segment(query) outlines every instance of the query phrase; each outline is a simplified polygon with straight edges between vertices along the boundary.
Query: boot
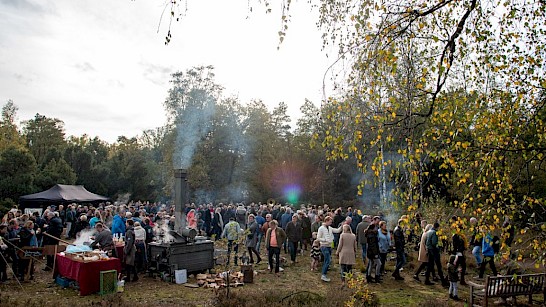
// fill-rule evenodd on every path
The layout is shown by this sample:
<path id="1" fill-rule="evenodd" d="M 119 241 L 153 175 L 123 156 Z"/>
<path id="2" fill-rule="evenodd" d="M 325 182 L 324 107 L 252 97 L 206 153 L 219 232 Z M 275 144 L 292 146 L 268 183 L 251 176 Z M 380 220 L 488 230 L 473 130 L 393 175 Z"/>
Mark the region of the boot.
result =
<path id="1" fill-rule="evenodd" d="M 374 281 L 371 276 L 370 274 L 370 276 L 366 276 L 366 279 L 367 283 L 374 283 Z"/>
<path id="2" fill-rule="evenodd" d="M 418 282 L 420 282 L 419 276 L 416 274 L 414 274 L 413 276 L 413 280 L 414 279 Z"/>
<path id="3" fill-rule="evenodd" d="M 467 285 L 467 283 L 465 281 L 465 277 L 463 274 L 460 279 L 460 285 Z"/>
<path id="4" fill-rule="evenodd" d="M 377 275 L 375 277 L 375 283 L 380 283 L 381 282 L 380 277 L 381 276 Z"/>
<path id="5" fill-rule="evenodd" d="M 395 279 L 396 280 L 404 280 L 404 278 L 400 275 L 399 270 L 395 270 L 393 274 L 392 275 Z"/>
<path id="6" fill-rule="evenodd" d="M 424 284 L 427 285 L 435 285 L 435 283 L 431 282 L 429 278 L 426 279 Z"/>

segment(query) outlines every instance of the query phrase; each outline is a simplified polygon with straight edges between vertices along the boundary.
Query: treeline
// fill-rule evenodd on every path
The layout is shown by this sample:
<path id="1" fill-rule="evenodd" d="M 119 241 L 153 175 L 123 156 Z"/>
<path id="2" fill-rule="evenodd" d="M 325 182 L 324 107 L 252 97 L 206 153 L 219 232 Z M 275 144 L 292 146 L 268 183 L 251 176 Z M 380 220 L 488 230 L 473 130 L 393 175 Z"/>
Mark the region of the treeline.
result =
<path id="1" fill-rule="evenodd" d="M 44 190 L 58 183 L 84 185 L 88 190 L 122 201 L 134 200 L 169 201 L 173 194 L 173 168 L 187 168 L 192 201 L 265 201 L 270 198 L 280 201 L 326 203 L 340 203 L 340 200 L 355 201 L 357 195 L 355 177 L 356 172 L 349 161 L 327 162 L 321 145 L 310 147 L 314 135 L 322 134 L 320 110 L 310 101 L 306 100 L 301 107 L 302 117 L 298 119 L 293 130 L 286 104 L 281 102 L 271 111 L 259 100 L 243 103 L 236 98 L 222 98 L 222 87 L 214 82 L 213 67 L 198 67 L 184 72 L 173 73 L 172 84 L 164 104 L 169 117 L 165 125 L 133 137 L 120 136 L 115 143 L 109 144 L 97 137 L 81 136 L 66 137 L 63 120 L 37 114 L 31 119 L 22 122 L 20 126 L 15 122 L 18 107 L 12 100 L 3 105 L 0 126 L 0 200 L 5 208 L 16 204 L 20 196 Z M 189 155 L 189 163 L 183 164 L 182 160 Z"/>

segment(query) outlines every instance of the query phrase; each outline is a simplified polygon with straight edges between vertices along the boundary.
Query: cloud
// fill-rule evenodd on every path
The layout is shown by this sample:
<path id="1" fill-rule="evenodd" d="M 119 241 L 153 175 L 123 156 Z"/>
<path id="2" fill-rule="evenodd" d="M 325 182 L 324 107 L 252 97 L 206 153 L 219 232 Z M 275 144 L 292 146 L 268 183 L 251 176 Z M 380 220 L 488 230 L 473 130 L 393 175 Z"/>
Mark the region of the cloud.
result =
<path id="1" fill-rule="evenodd" d="M 110 78 L 107 82 L 108 86 L 120 88 L 124 88 L 125 87 L 124 83 L 119 80 L 111 79 Z"/>
<path id="2" fill-rule="evenodd" d="M 166 81 L 168 81 L 173 70 L 169 67 L 164 66 L 147 62 L 142 61 L 138 63 L 143 67 L 143 76 L 147 79 L 153 83 L 157 85 L 165 85 Z"/>
<path id="3" fill-rule="evenodd" d="M 0 5 L 17 10 L 23 10 L 26 14 L 31 13 L 43 14 L 46 13 L 52 13 L 53 11 L 52 3 L 42 2 L 23 0 L 0 0 Z"/>
<path id="4" fill-rule="evenodd" d="M 26 85 L 34 81 L 33 80 L 33 79 L 24 75 L 18 73 L 14 73 L 13 75 L 17 81 L 18 82 Z"/>
<path id="5" fill-rule="evenodd" d="M 74 65 L 74 67 L 83 72 L 87 72 L 96 71 L 96 69 L 88 62 L 84 62 L 82 63 L 78 63 Z"/>

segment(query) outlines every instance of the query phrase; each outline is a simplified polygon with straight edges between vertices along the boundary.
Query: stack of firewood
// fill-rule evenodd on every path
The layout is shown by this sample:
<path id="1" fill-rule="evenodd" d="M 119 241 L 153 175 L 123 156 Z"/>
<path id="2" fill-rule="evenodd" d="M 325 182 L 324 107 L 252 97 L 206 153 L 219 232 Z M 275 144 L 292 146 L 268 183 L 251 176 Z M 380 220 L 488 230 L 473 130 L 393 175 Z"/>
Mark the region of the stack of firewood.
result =
<path id="1" fill-rule="evenodd" d="M 197 284 L 201 287 L 205 287 L 217 289 L 228 286 L 228 283 L 226 279 L 227 272 L 223 272 L 225 273 L 220 273 L 216 275 L 208 274 L 196 274 Z M 229 287 L 238 287 L 244 285 L 243 280 L 244 274 L 241 272 L 233 272 L 229 274 Z"/>

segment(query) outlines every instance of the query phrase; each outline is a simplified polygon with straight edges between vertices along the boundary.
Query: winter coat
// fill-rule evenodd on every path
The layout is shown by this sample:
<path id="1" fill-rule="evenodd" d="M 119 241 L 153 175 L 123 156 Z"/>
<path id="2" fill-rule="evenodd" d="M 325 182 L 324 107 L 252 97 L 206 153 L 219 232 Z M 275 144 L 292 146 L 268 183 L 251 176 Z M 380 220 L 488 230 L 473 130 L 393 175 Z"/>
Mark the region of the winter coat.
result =
<path id="1" fill-rule="evenodd" d="M 354 265 L 356 264 L 356 253 L 357 249 L 356 242 L 356 236 L 351 233 L 342 233 L 338 244 L 337 251 L 339 258 L 339 264 Z"/>
<path id="2" fill-rule="evenodd" d="M 488 233 L 482 240 L 482 253 L 484 257 L 493 257 L 495 254 L 494 250 L 492 246 L 493 244 L 493 240 L 492 236 Z"/>
<path id="3" fill-rule="evenodd" d="M 276 236 L 278 247 L 281 247 L 283 242 L 286 241 L 286 234 L 283 229 L 277 226 L 275 229 Z M 266 238 L 265 244 L 266 242 L 266 247 L 268 250 L 270 246 L 271 234 L 272 228 L 267 229 Z"/>
<path id="4" fill-rule="evenodd" d="M 295 223 L 292 221 L 287 224 L 285 231 L 287 236 L 287 237 L 290 242 L 299 242 L 302 238 L 302 232 L 301 223 L 299 222 L 295 222 Z"/>
<path id="5" fill-rule="evenodd" d="M 380 250 L 379 249 L 379 243 L 378 234 L 377 230 L 373 229 L 375 230 L 367 230 L 365 234 L 365 235 L 367 239 L 367 258 L 370 259 L 375 259 L 379 257 Z"/>
<path id="6" fill-rule="evenodd" d="M 464 253 L 464 252 L 466 248 L 464 239 L 458 234 L 454 234 L 452 237 L 453 251 L 455 253 Z"/>
<path id="7" fill-rule="evenodd" d="M 319 227 L 320 229 L 321 224 L 320 222 L 316 222 L 316 221 L 311 224 L 311 232 L 314 233 L 318 232 Z"/>
<path id="8" fill-rule="evenodd" d="M 304 216 L 301 220 L 302 230 L 302 239 L 309 239 L 312 237 L 311 228 L 311 222 L 308 216 Z"/>
<path id="9" fill-rule="evenodd" d="M 366 240 L 365 232 L 368 226 L 369 226 L 369 222 L 367 222 L 363 220 L 363 221 L 358 224 L 356 228 L 356 235 L 357 241 L 360 245 L 368 243 L 367 242 L 367 238 Z"/>
<path id="10" fill-rule="evenodd" d="M 118 215 L 115 215 L 113 218 L 111 231 L 112 231 L 113 234 L 125 234 L 126 230 L 125 222 L 124 221 L 122 217 Z"/>
<path id="11" fill-rule="evenodd" d="M 135 244 L 135 234 L 133 228 L 134 227 L 128 227 L 125 234 L 125 248 L 124 246 L 125 264 L 127 265 L 134 266 L 136 249 Z"/>
<path id="12" fill-rule="evenodd" d="M 428 256 L 427 252 L 426 245 L 427 236 L 428 232 L 423 232 L 423 234 L 422 234 L 419 246 L 419 252 L 418 261 L 421 262 L 425 263 L 428 262 Z"/>
<path id="13" fill-rule="evenodd" d="M 287 226 L 287 225 L 292 219 L 292 213 L 285 213 L 281 216 L 280 221 L 280 225 L 285 231 Z"/>
<path id="14" fill-rule="evenodd" d="M 336 228 L 330 227 L 332 226 L 327 226 L 323 224 L 318 230 L 317 237 L 317 241 L 318 239 L 322 247 L 331 247 L 334 240 L 334 233 L 338 233 L 338 234 L 342 232 L 342 227 Z"/>
<path id="15" fill-rule="evenodd" d="M 230 241 L 234 241 L 238 240 L 239 236 L 242 231 L 242 230 L 239 224 L 235 221 L 231 221 L 225 225 L 222 235 L 223 238 L 227 238 L 229 242 Z"/>
<path id="16" fill-rule="evenodd" d="M 436 233 L 436 229 L 432 228 L 427 232 L 426 247 L 428 252 L 431 252 L 438 251 L 438 237 Z"/>
<path id="17" fill-rule="evenodd" d="M 397 252 L 403 252 L 405 247 L 405 238 L 403 229 L 399 226 L 397 226 L 394 231 L 393 234 L 395 243 L 395 247 Z"/>
<path id="18" fill-rule="evenodd" d="M 458 282 L 459 280 L 459 275 L 457 270 L 457 266 L 451 263 L 448 263 L 447 267 L 448 275 L 448 280 L 452 282 Z"/>
<path id="19" fill-rule="evenodd" d="M 197 229 L 197 217 L 194 209 L 191 209 L 188 213 L 186 219 L 187 219 L 188 227 L 190 228 Z"/>
<path id="20" fill-rule="evenodd" d="M 133 230 L 135 234 L 135 241 L 137 240 L 141 241 L 145 241 L 146 239 L 146 230 L 141 226 L 135 226 Z"/>
<path id="21" fill-rule="evenodd" d="M 387 233 L 385 234 L 380 230 L 378 230 L 379 247 L 380 253 L 388 253 L 389 249 L 391 245 L 391 238 L 390 233 L 387 229 Z"/>
<path id="22" fill-rule="evenodd" d="M 248 225 L 247 226 L 247 231 L 249 231 L 249 232 L 246 237 L 245 242 L 245 246 L 249 248 L 255 248 L 257 244 L 257 232 L 259 227 L 257 222 L 255 221 Z"/>
<path id="23" fill-rule="evenodd" d="M 56 216 L 52 218 L 47 222 L 48 226 L 45 232 L 57 238 L 60 238 L 63 231 L 63 224 L 60 218 Z M 56 239 L 52 238 L 48 236 L 44 236 L 44 245 L 57 245 L 59 241 Z"/>

